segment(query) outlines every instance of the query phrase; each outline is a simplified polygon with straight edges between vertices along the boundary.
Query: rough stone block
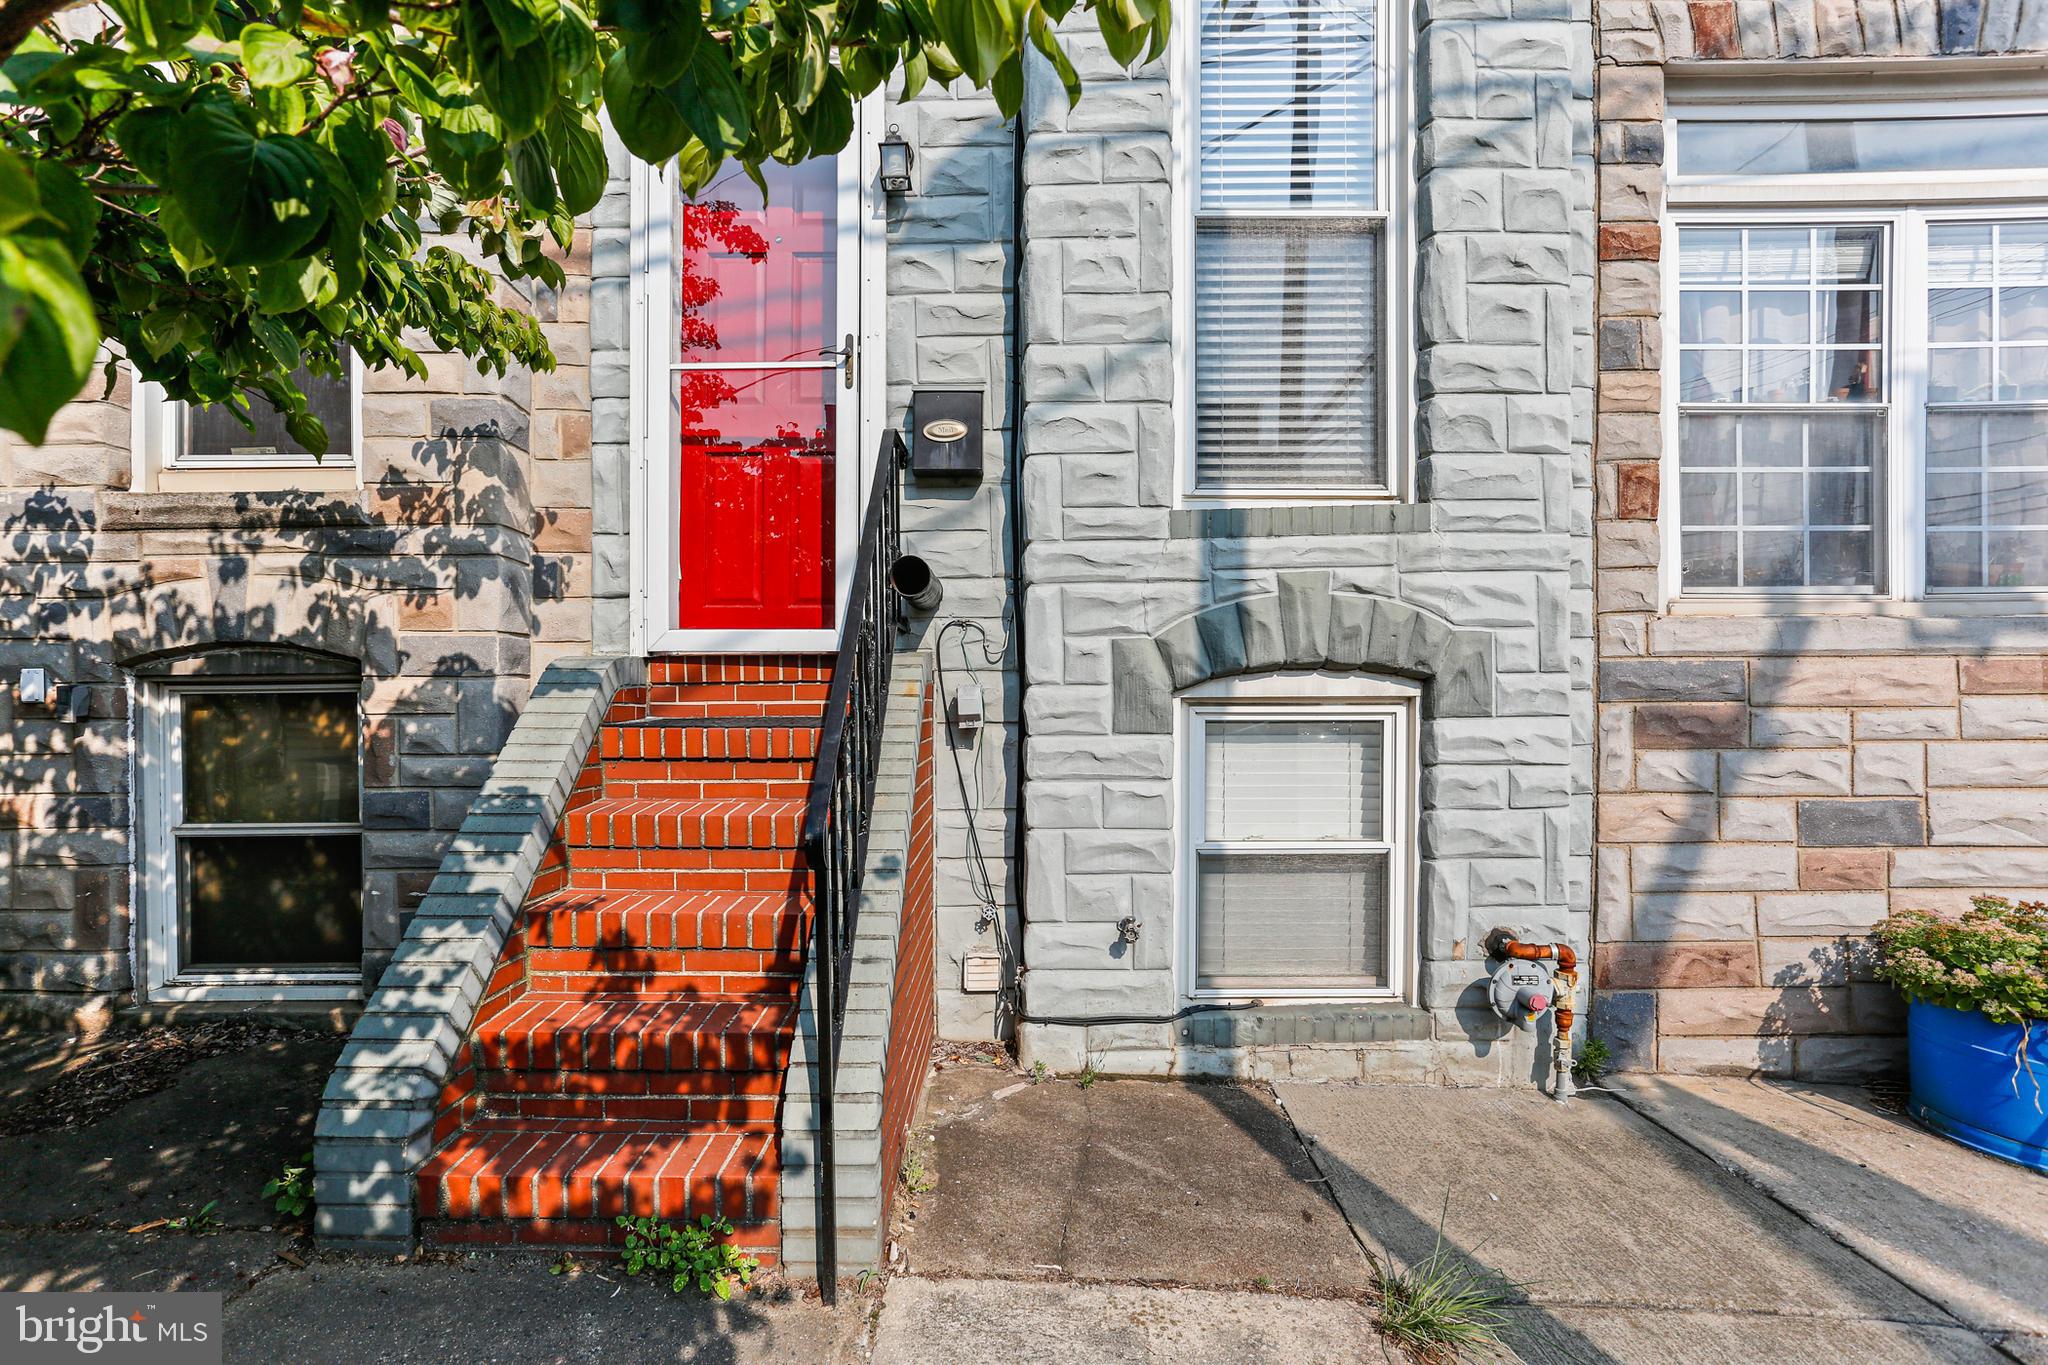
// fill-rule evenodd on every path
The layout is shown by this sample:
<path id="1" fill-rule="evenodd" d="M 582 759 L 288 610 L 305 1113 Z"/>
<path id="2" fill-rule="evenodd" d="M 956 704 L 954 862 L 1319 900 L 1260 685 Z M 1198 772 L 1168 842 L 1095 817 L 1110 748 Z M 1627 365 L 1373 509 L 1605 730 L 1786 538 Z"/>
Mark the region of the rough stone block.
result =
<path id="1" fill-rule="evenodd" d="M 1665 988 L 1754 987 L 1761 983 L 1757 947 L 1752 941 L 1639 944 L 1611 944 L 1599 949 L 1594 962 L 1596 984 L 1602 991 Z"/>
<path id="2" fill-rule="evenodd" d="M 1889 914 L 1889 895 L 1879 892 L 1791 892 L 1759 896 L 1757 914 L 1758 933 L 1765 936 L 1792 937 L 1862 934 Z"/>
<path id="3" fill-rule="evenodd" d="M 2048 846 L 2048 804 L 2039 790 L 1980 790 L 1936 791 L 1927 801 L 1932 844 L 1947 845 L 2012 846 Z"/>
<path id="4" fill-rule="evenodd" d="M 1847 794 L 1851 789 L 1850 752 L 1845 750 L 1799 750 L 1729 750 L 1721 754 L 1720 791 L 1730 795 L 1755 795 Z"/>
<path id="5" fill-rule="evenodd" d="M 1876 849 L 1815 849 L 1801 851 L 1799 857 L 1799 885 L 1801 889 L 1817 891 L 1866 890 L 1884 888 L 1888 879 L 1889 857 L 1884 851 Z"/>
<path id="6" fill-rule="evenodd" d="M 1743 747 L 1748 741 L 1750 723 L 1747 705 L 1737 702 L 1711 702 L 1707 703 L 1647 703 L 1634 708 L 1634 745 L 1639 749 L 1729 749 Z"/>
<path id="7" fill-rule="evenodd" d="M 1799 841 L 1804 845 L 1831 847 L 1891 847 L 1924 845 L 1928 840 L 1920 801 L 1901 799 L 1844 799 L 1840 800 L 1801 800 L 1798 812 Z"/>
<path id="8" fill-rule="evenodd" d="M 1725 940 L 1751 937 L 1755 932 L 1755 901 L 1751 895 L 1679 891 L 1635 896 L 1632 917 L 1636 939 L 1648 941 L 1679 940 Z"/>
<path id="9" fill-rule="evenodd" d="M 1600 670 L 1600 696 L 1602 701 L 1740 701 L 1745 697 L 1746 675 L 1742 660 L 1620 660 L 1607 662 Z"/>

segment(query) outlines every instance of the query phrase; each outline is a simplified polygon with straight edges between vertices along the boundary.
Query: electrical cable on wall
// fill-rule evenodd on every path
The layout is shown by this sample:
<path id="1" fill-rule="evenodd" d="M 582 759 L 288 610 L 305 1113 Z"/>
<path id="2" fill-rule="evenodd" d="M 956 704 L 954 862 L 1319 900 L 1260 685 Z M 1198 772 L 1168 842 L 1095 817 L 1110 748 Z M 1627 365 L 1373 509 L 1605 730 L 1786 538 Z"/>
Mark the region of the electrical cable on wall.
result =
<path id="1" fill-rule="evenodd" d="M 975 774 L 970 786 L 959 744 L 947 740 L 966 817 L 966 843 L 969 855 L 968 886 L 981 907 L 976 926 L 977 933 L 993 933 L 1001 968 L 996 1005 L 996 1026 L 999 1033 L 1007 1016 L 1015 1013 L 1019 961 L 1010 934 L 1001 891 L 990 870 L 980 839 L 979 817 L 986 804 L 980 756 L 981 738 L 989 726 L 978 727 L 966 749 Z M 953 617 L 941 625 L 933 641 L 941 705 L 948 705 L 954 693 L 948 682 L 945 655 L 946 636 L 957 631 L 962 667 L 979 687 L 977 667 L 968 656 L 969 633 L 978 639 L 982 666 L 1001 669 L 1009 649 L 1010 633 L 1006 627 L 1001 643 L 993 643 L 981 622 Z"/>

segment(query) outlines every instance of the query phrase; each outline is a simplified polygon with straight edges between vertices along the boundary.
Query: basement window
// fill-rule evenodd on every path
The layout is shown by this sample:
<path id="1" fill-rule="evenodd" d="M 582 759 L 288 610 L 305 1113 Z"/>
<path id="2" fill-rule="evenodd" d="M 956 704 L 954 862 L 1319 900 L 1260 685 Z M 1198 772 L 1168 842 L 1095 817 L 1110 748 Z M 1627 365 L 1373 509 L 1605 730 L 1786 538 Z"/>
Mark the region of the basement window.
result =
<path id="1" fill-rule="evenodd" d="M 1183 715 L 1186 784 L 1183 977 L 1191 998 L 1389 998 L 1399 996 L 1405 972 L 1411 783 L 1409 761 L 1412 710 L 1407 702 L 1343 702 L 1319 700 L 1190 702 Z"/>
<path id="2" fill-rule="evenodd" d="M 145 975 L 152 999 L 246 999 L 345 998 L 360 992 L 362 947 L 363 841 L 360 807 L 358 688 L 354 679 L 230 679 L 203 675 L 138 683 L 143 739 L 140 757 Z"/>

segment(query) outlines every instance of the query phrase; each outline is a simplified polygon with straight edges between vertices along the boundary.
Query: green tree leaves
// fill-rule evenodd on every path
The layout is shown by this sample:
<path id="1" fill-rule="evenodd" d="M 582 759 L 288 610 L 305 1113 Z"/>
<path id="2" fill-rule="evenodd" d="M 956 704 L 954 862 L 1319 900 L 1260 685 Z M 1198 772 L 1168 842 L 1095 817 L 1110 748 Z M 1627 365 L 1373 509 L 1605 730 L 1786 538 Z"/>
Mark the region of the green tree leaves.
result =
<path id="1" fill-rule="evenodd" d="M 559 283 L 575 217 L 597 206 L 611 177 L 601 117 L 633 156 L 674 166 L 675 183 L 694 196 L 733 161 L 758 178 L 761 165 L 838 151 L 853 136 L 855 105 L 901 71 L 903 98 L 966 75 L 1013 115 L 1023 103 L 1026 48 L 1042 53 L 1073 100 L 1081 81 L 1055 30 L 1073 8 L 1090 10 L 1118 62 L 1157 58 L 1167 41 L 1167 0 L 428 0 L 394 7 L 375 0 L 108 0 L 0 50 L 0 425 L 40 441 L 53 413 L 85 384 L 103 344 L 175 398 L 230 406 L 271 402 L 316 450 L 323 439 L 291 377 L 299 365 L 336 375 L 351 359 L 424 373 L 407 337 L 422 334 L 491 371 L 553 365 L 537 322 L 499 300 L 502 280 Z M 451 233 L 488 269 L 424 235 Z M 22 0 L 53 15 L 63 0 Z"/>
<path id="2" fill-rule="evenodd" d="M 326 226 L 330 196 L 329 183 L 312 145 L 298 137 L 254 134 L 236 109 L 223 101 L 208 101 L 186 110 L 180 117 L 164 179 L 187 220 L 220 262 L 229 265 L 262 265 L 298 255 Z"/>

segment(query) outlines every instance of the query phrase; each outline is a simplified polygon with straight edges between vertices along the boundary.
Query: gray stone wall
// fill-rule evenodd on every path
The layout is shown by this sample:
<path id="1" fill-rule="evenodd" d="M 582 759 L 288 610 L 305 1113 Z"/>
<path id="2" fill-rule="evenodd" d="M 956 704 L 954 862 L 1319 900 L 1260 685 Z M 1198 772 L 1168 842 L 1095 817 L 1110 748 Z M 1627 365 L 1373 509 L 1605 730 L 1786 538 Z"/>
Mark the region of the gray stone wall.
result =
<path id="1" fill-rule="evenodd" d="M 1422 967 L 1414 1001 L 1399 1006 L 1276 1010 L 1145 1025 L 1024 1025 L 1025 1057 L 1060 1068 L 1419 1079 L 1497 1085 L 1537 1070 L 1526 1038 L 1501 1045 L 1499 1024 L 1479 1008 L 1480 938 L 1497 922 L 1584 945 L 1590 892 L 1590 517 L 1592 197 L 1592 44 L 1584 10 L 1553 0 L 1477 5 L 1446 1 L 1421 5 L 1416 44 L 1416 412 L 1417 505 L 1347 509 L 1176 510 L 1173 390 L 1172 219 L 1170 96 L 1164 70 L 1118 71 L 1091 35 L 1074 33 L 1089 90 L 1074 111 L 1040 70 L 1028 92 L 1023 460 L 1029 741 L 1023 778 L 1028 837 L 1025 1005 L 1032 1015 L 1170 1014 L 1184 1002 L 1175 979 L 1175 753 L 1171 737 L 1120 704 L 1138 693 L 1169 697 L 1203 677 L 1315 663 L 1246 644 L 1289 598 L 1320 603 L 1331 633 L 1383 616 L 1482 657 L 1487 667 L 1458 669 L 1365 646 L 1323 653 L 1325 665 L 1425 679 L 1416 929 Z M 1115 944 L 1115 921 L 1139 917 L 1136 948 Z M 1133 693 L 1132 669 L 1165 670 Z M 1229 649 L 1223 604 L 1244 648 Z"/>
<path id="2" fill-rule="evenodd" d="M 425 380 L 378 372 L 366 379 L 360 487 L 316 493 L 134 492 L 130 388 L 125 376 L 104 396 L 96 385 L 60 414 L 41 448 L 0 436 L 0 716 L 10 740 L 0 771 L 0 1009 L 64 1018 L 132 1000 L 135 891 L 129 668 L 219 646 L 293 645 L 345 656 L 361 669 L 366 981 L 380 974 L 545 660 L 589 644 L 589 481 L 584 326 L 586 256 L 580 233 L 566 290 L 529 295 L 562 361 L 553 375 L 482 376 L 459 357 L 428 353 Z M 84 721 L 20 701 L 17 674 L 30 665 L 88 689 Z"/>
<path id="3" fill-rule="evenodd" d="M 1593 1026 L 1627 1067 L 1685 1072 L 1759 1072 L 1857 1080 L 1903 1065 L 1901 1002 L 1872 978 L 1869 929 L 1895 908 L 1959 912 L 1976 893 L 2048 896 L 2048 764 L 2034 747 L 2048 734 L 2048 621 L 2037 615 L 1882 614 L 1853 607 L 1819 614 L 1663 607 L 1658 578 L 1663 491 L 1663 285 L 1665 61 L 1810 58 L 1818 76 L 1829 59 L 1874 56 L 1944 59 L 1963 71 L 1973 55 L 2048 50 L 2048 5 L 2036 0 L 1601 0 L 1599 7 L 1599 380 L 1597 453 L 1599 716 L 1599 831 Z M 1790 97 L 1793 83 L 1775 75 L 1772 96 Z"/>
<path id="4" fill-rule="evenodd" d="M 927 88 L 914 102 L 889 101 L 885 118 L 915 148 L 915 193 L 887 204 L 887 422 L 908 431 L 908 408 L 917 389 L 976 389 L 984 393 L 982 471 L 974 482 L 943 483 L 908 477 L 904 492 L 904 549 L 931 562 L 944 587 L 945 599 L 935 616 L 913 622 L 915 640 L 941 664 L 942 708 L 965 682 L 980 685 L 990 725 L 974 737 L 940 724 L 935 782 L 937 845 L 934 970 L 940 1037 L 982 1041 L 997 1034 L 996 996 L 961 991 L 963 954 L 997 947 L 999 927 L 1015 933 L 1015 886 L 1010 854 L 1017 787 L 1015 604 L 1010 593 L 1010 337 L 1013 325 L 1015 246 L 1012 240 L 1015 130 L 989 98 L 962 85 L 955 89 Z M 975 889 L 984 876 L 996 905 L 991 912 Z"/>

